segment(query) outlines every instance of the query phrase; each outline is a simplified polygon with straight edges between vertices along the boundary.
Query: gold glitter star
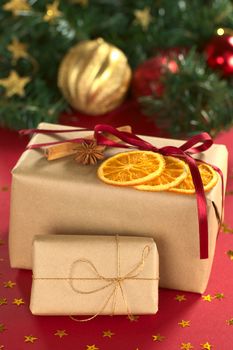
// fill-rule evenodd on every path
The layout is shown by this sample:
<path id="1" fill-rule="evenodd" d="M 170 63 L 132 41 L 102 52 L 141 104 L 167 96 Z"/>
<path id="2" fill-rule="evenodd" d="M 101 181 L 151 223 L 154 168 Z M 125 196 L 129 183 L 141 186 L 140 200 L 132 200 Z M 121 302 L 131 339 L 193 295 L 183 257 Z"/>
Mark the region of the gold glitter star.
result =
<path id="1" fill-rule="evenodd" d="M 233 318 L 230 319 L 226 321 L 228 325 L 231 325 L 229 326 L 233 325 Z"/>
<path id="2" fill-rule="evenodd" d="M 69 335 L 66 333 L 66 330 L 57 330 L 56 333 L 54 333 L 55 336 L 59 336 L 61 339 L 64 335 L 65 336 Z"/>
<path id="3" fill-rule="evenodd" d="M 13 288 L 16 284 L 16 283 L 11 281 L 10 279 L 9 281 L 5 282 L 3 282 L 3 286 L 6 288 Z"/>
<path id="4" fill-rule="evenodd" d="M 0 324 L 0 333 L 1 333 L 6 330 L 5 325 L 1 323 Z"/>
<path id="5" fill-rule="evenodd" d="M 25 303 L 21 297 L 20 299 L 14 298 L 14 301 L 11 303 L 16 305 L 19 306 L 25 304 Z"/>
<path id="6" fill-rule="evenodd" d="M 27 51 L 27 45 L 23 43 L 20 42 L 17 38 L 13 38 L 12 42 L 7 46 L 8 52 L 9 50 L 12 54 L 13 59 L 15 62 L 19 59 L 21 58 L 25 58 L 29 56 L 28 52 Z"/>
<path id="7" fill-rule="evenodd" d="M 25 339 L 24 340 L 25 343 L 29 343 L 30 341 L 30 343 L 34 343 L 38 338 L 31 335 L 27 336 L 24 336 Z"/>
<path id="8" fill-rule="evenodd" d="M 97 348 L 94 344 L 92 345 L 88 345 L 86 346 L 86 350 L 99 350 L 99 348 Z"/>
<path id="9" fill-rule="evenodd" d="M 216 299 L 220 300 L 224 298 L 225 297 L 223 293 L 216 293 L 215 296 Z"/>
<path id="10" fill-rule="evenodd" d="M 136 10 L 135 9 L 134 14 L 136 21 L 139 25 L 141 25 L 142 28 L 145 32 L 148 28 L 148 27 L 152 20 L 152 15 L 151 17 L 150 9 L 149 7 L 146 7 L 142 10 Z"/>
<path id="11" fill-rule="evenodd" d="M 52 4 L 48 4 L 46 7 L 46 13 L 44 17 L 44 20 L 49 22 L 61 16 L 62 15 L 62 11 L 61 13 L 58 8 L 59 4 L 59 1 L 57 0 L 55 0 Z"/>
<path id="12" fill-rule="evenodd" d="M 156 335 L 152 335 L 152 337 L 153 341 L 157 341 L 160 342 L 164 340 L 165 338 L 165 336 L 161 336 L 159 333 Z"/>
<path id="13" fill-rule="evenodd" d="M 139 318 L 139 316 L 133 315 L 128 315 L 127 318 L 132 322 L 137 322 Z"/>
<path id="14" fill-rule="evenodd" d="M 201 344 L 202 349 L 209 350 L 211 350 L 212 346 L 209 342 L 205 342 L 207 343 Z"/>
<path id="15" fill-rule="evenodd" d="M 103 337 L 109 337 L 110 338 L 114 335 L 116 335 L 114 333 L 109 330 L 105 331 L 103 331 Z"/>
<path id="16" fill-rule="evenodd" d="M 0 306 L 5 305 L 7 305 L 7 299 L 5 298 L 0 298 Z"/>
<path id="17" fill-rule="evenodd" d="M 11 97 L 14 95 L 23 96 L 25 95 L 25 91 L 24 89 L 25 87 L 31 79 L 28 77 L 20 77 L 17 72 L 13 70 L 13 72 L 12 70 L 7 78 L 0 79 L 0 85 L 4 87 L 6 89 L 5 93 L 6 97 Z"/>
<path id="18" fill-rule="evenodd" d="M 189 350 L 194 348 L 190 342 L 186 343 L 182 343 L 180 349 L 185 350 Z"/>
<path id="19" fill-rule="evenodd" d="M 206 301 L 211 302 L 213 298 L 210 294 L 206 295 L 203 295 L 202 297 L 203 301 Z"/>
<path id="20" fill-rule="evenodd" d="M 183 320 L 179 322 L 178 321 L 178 326 L 179 324 L 182 328 L 189 327 L 190 327 L 190 321 L 189 320 L 187 321 Z"/>
<path id="21" fill-rule="evenodd" d="M 7 11 L 11 11 L 15 16 L 19 15 L 22 12 L 27 12 L 31 10 L 31 6 L 29 5 L 27 0 L 11 0 L 9 1 L 3 5 L 3 9 Z"/>
<path id="22" fill-rule="evenodd" d="M 229 250 L 228 252 L 227 250 L 227 254 L 231 261 L 232 259 L 233 261 L 233 250 Z"/>
<path id="23" fill-rule="evenodd" d="M 231 233 L 232 235 L 233 231 L 233 228 L 231 228 L 227 225 L 229 224 L 223 223 L 222 222 L 221 229 L 223 233 Z"/>
<path id="24" fill-rule="evenodd" d="M 179 302 L 186 301 L 187 300 L 185 296 L 186 295 L 176 295 L 176 297 L 174 299 Z"/>

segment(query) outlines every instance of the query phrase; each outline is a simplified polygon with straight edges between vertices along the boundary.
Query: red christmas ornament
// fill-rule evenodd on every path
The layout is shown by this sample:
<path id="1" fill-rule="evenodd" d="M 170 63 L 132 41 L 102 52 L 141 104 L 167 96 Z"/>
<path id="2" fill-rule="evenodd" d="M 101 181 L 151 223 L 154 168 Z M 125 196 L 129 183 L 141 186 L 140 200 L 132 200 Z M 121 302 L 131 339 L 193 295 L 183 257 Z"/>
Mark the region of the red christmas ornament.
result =
<path id="1" fill-rule="evenodd" d="M 178 72 L 178 66 L 176 60 L 179 54 L 184 54 L 184 50 L 176 48 L 173 48 L 162 51 L 152 58 L 139 65 L 135 71 L 133 75 L 132 84 L 132 90 L 133 94 L 136 98 L 142 96 L 149 96 L 153 94 L 158 96 L 162 96 L 164 91 L 164 87 L 163 83 L 161 79 L 164 74 L 168 70 L 173 73 Z"/>
<path id="2" fill-rule="evenodd" d="M 208 66 L 215 70 L 218 70 L 222 76 L 227 77 L 232 76 L 233 72 L 233 31 L 229 32 L 219 27 L 217 33 L 221 33 L 212 38 L 205 48 L 205 52 Z"/>

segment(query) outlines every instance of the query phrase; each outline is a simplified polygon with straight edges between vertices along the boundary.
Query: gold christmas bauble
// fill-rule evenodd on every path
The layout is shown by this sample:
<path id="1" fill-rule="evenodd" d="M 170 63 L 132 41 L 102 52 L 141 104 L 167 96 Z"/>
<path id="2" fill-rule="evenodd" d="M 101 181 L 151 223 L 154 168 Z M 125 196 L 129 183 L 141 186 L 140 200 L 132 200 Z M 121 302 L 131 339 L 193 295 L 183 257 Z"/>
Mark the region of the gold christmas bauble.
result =
<path id="1" fill-rule="evenodd" d="M 102 39 L 96 39 L 98 40 L 83 41 L 70 49 L 63 59 L 60 65 L 58 75 L 58 85 L 65 98 L 73 108 L 91 115 L 96 115 L 103 114 L 110 111 L 119 106 L 127 93 L 131 78 L 132 73 L 124 53 L 116 47 L 106 42 Z"/>

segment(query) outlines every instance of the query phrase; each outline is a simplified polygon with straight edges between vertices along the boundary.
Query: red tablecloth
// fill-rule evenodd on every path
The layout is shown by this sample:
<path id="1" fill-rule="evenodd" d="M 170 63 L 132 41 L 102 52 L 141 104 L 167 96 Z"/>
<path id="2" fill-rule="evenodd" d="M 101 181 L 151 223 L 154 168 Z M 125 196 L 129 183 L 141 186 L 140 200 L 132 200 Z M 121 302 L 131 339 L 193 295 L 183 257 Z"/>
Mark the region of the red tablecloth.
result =
<path id="1" fill-rule="evenodd" d="M 232 144 L 233 130 L 223 133 L 216 138 L 216 142 L 226 144 L 230 152 L 229 163 L 229 181 L 228 179 L 225 213 L 225 226 L 219 236 L 212 272 L 207 291 L 203 296 L 197 294 L 168 290 L 160 290 L 159 311 L 156 316 L 140 316 L 131 321 L 126 316 L 104 317 L 99 317 L 89 322 L 79 323 L 75 322 L 68 317 L 38 317 L 32 316 L 28 308 L 30 295 L 31 281 L 31 272 L 10 268 L 8 256 L 8 234 L 9 202 L 11 182 L 10 171 L 23 151 L 26 144 L 26 139 L 18 137 L 17 133 L 0 129 L 0 349 L 9 350 L 22 350 L 30 348 L 36 350 L 122 350 L 165 350 L 188 349 L 227 350 L 233 350 L 233 218 L 231 214 L 233 206 L 233 148 Z M 146 121 L 141 128 L 139 121 L 127 120 L 123 119 L 127 123 L 133 123 L 134 131 L 152 135 L 156 130 L 150 122 Z M 93 126 L 97 119 L 87 121 L 84 117 L 78 119 L 79 126 Z M 124 124 L 123 120 L 111 123 L 115 125 Z M 103 118 L 100 122 L 110 122 L 109 118 Z M 71 122 L 67 116 L 63 121 Z"/>

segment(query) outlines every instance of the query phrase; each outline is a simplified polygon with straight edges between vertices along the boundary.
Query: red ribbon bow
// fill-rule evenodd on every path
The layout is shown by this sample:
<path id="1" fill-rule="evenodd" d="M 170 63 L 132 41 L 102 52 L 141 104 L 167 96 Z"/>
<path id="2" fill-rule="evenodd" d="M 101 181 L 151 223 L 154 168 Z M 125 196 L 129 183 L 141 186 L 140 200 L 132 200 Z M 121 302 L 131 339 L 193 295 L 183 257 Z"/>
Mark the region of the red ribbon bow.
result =
<path id="1" fill-rule="evenodd" d="M 158 148 L 134 134 L 128 132 L 120 131 L 109 125 L 103 124 L 99 124 L 94 127 L 94 135 L 97 144 L 111 147 L 128 148 L 134 148 L 142 150 L 147 150 L 159 153 L 166 156 L 173 156 L 183 158 L 188 163 L 196 192 L 197 207 L 198 211 L 199 231 L 200 257 L 202 259 L 208 259 L 208 231 L 207 210 L 207 206 L 205 194 L 201 177 L 198 167 L 195 160 L 192 155 L 200 153 L 207 150 L 212 146 L 213 142 L 212 138 L 208 133 L 204 132 L 194 136 L 182 145 L 180 147 L 168 146 Z M 89 129 L 47 130 L 49 129 L 28 129 L 20 131 L 20 134 L 25 135 L 35 133 L 51 134 L 84 131 L 93 131 Z M 26 149 L 37 149 L 46 146 L 50 146 L 55 144 L 59 144 L 67 142 L 78 143 L 85 141 L 90 142 L 90 140 L 83 138 L 76 138 L 63 141 L 45 143 L 29 145 Z M 104 135 L 106 132 L 119 138 L 124 144 L 113 141 Z M 223 194 L 223 175 L 220 169 L 212 165 L 213 168 L 220 174 L 222 181 L 222 196 Z"/>

